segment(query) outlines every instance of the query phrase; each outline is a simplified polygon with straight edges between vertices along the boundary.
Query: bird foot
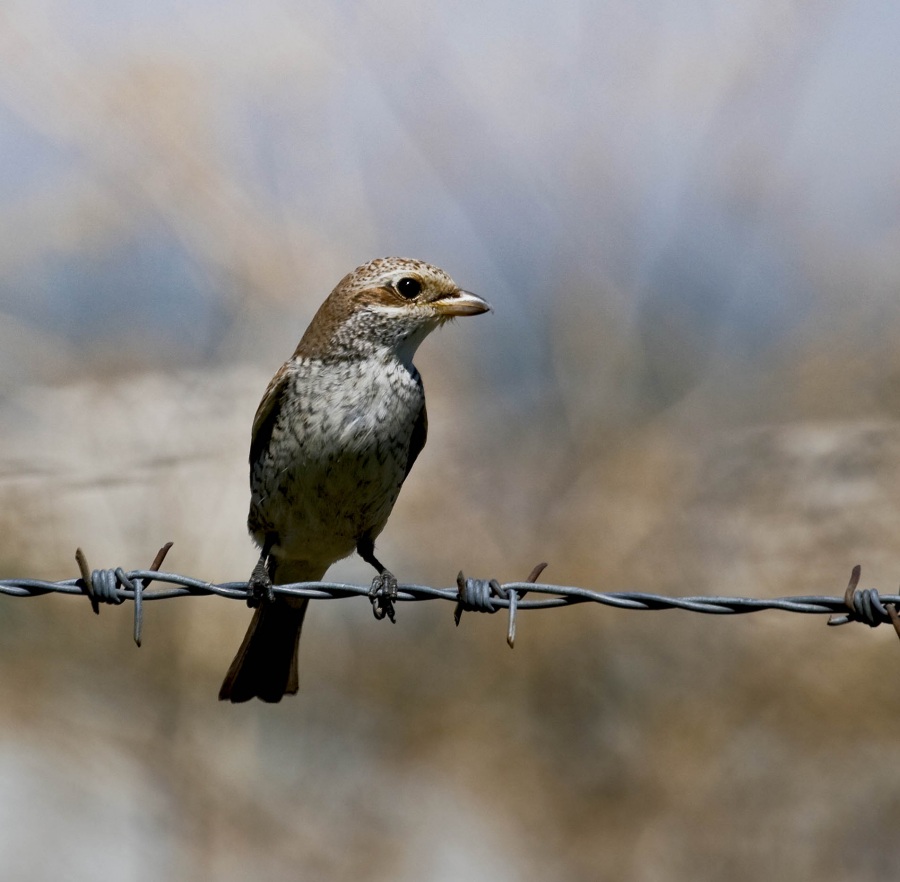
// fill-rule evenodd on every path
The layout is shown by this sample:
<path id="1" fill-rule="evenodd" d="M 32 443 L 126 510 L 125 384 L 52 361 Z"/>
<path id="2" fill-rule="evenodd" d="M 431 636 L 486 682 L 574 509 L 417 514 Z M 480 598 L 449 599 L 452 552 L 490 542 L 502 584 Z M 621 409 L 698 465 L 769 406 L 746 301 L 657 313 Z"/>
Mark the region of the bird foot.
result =
<path id="1" fill-rule="evenodd" d="M 398 583 L 393 574 L 385 570 L 374 578 L 368 595 L 373 607 L 373 613 L 376 619 L 380 620 L 386 617 L 392 622 L 396 623 L 394 604 L 398 596 Z"/>
<path id="2" fill-rule="evenodd" d="M 250 576 L 249 583 L 250 594 L 247 599 L 247 605 L 251 608 L 256 608 L 263 602 L 272 603 L 275 599 L 272 580 L 268 570 L 266 558 L 261 556 Z"/>

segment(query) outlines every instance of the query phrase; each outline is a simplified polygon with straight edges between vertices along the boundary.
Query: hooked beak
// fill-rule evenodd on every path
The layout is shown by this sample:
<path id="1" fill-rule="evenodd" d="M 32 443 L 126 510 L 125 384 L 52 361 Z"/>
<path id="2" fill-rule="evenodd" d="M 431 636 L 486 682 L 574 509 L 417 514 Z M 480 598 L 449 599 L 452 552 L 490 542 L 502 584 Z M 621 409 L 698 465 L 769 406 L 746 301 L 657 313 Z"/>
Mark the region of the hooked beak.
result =
<path id="1" fill-rule="evenodd" d="M 463 290 L 458 290 L 457 292 L 436 301 L 432 304 L 439 314 L 448 318 L 452 317 L 478 315 L 491 310 L 491 306 L 482 298 L 470 292 Z"/>

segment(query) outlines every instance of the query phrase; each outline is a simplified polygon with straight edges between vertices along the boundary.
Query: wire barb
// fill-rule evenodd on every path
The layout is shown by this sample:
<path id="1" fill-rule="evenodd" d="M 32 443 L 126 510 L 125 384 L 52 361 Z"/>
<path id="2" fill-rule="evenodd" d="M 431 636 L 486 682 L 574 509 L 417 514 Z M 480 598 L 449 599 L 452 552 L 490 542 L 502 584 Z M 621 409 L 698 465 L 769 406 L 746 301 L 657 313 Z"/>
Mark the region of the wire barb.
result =
<path id="1" fill-rule="evenodd" d="M 512 649 L 514 648 L 516 633 L 516 622 L 519 598 L 524 597 L 527 591 L 518 592 L 515 588 L 508 589 L 509 609 L 507 640 L 508 646 Z M 544 570 L 548 566 L 547 562 L 541 562 L 534 567 L 526 580 L 526 583 L 536 583 L 538 578 Z"/>
<path id="2" fill-rule="evenodd" d="M 896 603 L 883 601 L 876 589 L 860 589 L 861 565 L 856 565 L 851 572 L 851 576 L 844 594 L 844 604 L 847 610 L 845 614 L 831 615 L 827 624 L 831 626 L 837 626 L 856 621 L 864 623 L 873 628 L 884 623 L 891 623 L 900 638 L 900 616 L 897 611 Z"/>
<path id="3" fill-rule="evenodd" d="M 141 647 L 143 618 L 143 592 L 152 582 L 153 578 L 139 579 L 134 582 L 134 619 L 133 638 L 137 646 Z M 167 554 L 173 545 L 173 541 L 168 541 L 160 548 L 149 568 L 149 572 L 157 572 L 164 561 Z"/>
<path id="4" fill-rule="evenodd" d="M 153 580 L 149 574 L 158 571 L 173 544 L 170 540 L 159 549 L 145 577 L 135 578 L 120 567 L 106 570 L 91 570 L 87 562 L 86 555 L 80 547 L 76 549 L 75 558 L 82 575 L 76 583 L 88 595 L 94 613 L 99 615 L 99 602 L 118 605 L 130 597 L 134 602 L 134 620 L 133 637 L 137 647 L 141 646 L 143 617 L 143 593 Z M 2 589 L 3 582 L 0 582 L 0 593 L 4 593 Z"/>
<path id="5" fill-rule="evenodd" d="M 84 553 L 79 546 L 75 553 L 75 558 L 80 570 L 82 576 L 81 581 L 81 586 L 90 600 L 92 608 L 95 614 L 99 615 L 99 604 L 94 589 L 92 575 Z"/>
<path id="6" fill-rule="evenodd" d="M 470 611 L 492 614 L 497 611 L 492 602 L 492 597 L 506 597 L 496 579 L 476 579 L 466 578 L 461 569 L 457 576 L 457 602 L 454 615 L 455 624 L 459 626 L 463 611 Z"/>

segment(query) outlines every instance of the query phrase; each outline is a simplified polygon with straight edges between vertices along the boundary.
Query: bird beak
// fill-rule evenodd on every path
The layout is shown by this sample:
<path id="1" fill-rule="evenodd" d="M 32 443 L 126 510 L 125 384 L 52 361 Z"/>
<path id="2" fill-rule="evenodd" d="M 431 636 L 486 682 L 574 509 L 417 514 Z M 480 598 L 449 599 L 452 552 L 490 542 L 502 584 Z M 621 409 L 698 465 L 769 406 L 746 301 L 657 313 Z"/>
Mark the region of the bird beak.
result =
<path id="1" fill-rule="evenodd" d="M 462 290 L 433 302 L 433 306 L 440 315 L 447 317 L 466 316 L 475 315 L 490 311 L 491 307 L 485 300 L 470 292 Z"/>

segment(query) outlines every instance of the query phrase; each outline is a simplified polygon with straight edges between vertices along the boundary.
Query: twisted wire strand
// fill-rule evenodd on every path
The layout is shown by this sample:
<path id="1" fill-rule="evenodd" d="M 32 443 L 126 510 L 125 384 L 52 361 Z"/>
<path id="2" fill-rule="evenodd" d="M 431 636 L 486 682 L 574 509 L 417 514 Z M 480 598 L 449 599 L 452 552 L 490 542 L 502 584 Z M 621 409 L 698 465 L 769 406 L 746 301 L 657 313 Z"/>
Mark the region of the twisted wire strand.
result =
<path id="1" fill-rule="evenodd" d="M 587 602 L 593 602 L 622 609 L 649 611 L 675 609 L 708 614 L 734 615 L 773 610 L 809 614 L 845 614 L 849 612 L 842 597 L 828 596 L 801 596 L 764 599 L 722 596 L 693 596 L 675 597 L 636 592 L 600 592 L 578 587 L 522 582 L 500 583 L 501 589 L 517 591 L 518 595 L 517 608 L 521 610 L 553 608 Z M 122 573 L 127 580 L 148 579 L 168 584 L 174 587 L 146 590 L 141 594 L 144 602 L 178 597 L 214 595 L 244 601 L 249 597 L 248 582 L 211 583 L 178 574 L 135 570 Z M 272 586 L 276 595 L 325 600 L 359 596 L 368 597 L 371 589 L 367 586 L 323 581 Z M 28 579 L 0 579 L 0 594 L 16 597 L 34 597 L 54 593 L 82 596 L 86 593 L 80 578 L 56 582 Z M 456 588 L 439 588 L 409 583 L 398 583 L 397 600 L 403 602 L 443 599 L 458 602 L 459 596 Z M 134 599 L 135 591 L 126 587 L 116 587 L 114 594 L 117 602 Z M 509 607 L 511 600 L 493 595 L 490 600 L 495 609 Z M 879 595 L 882 604 L 900 604 L 900 595 Z M 544 599 L 524 600 L 520 595 L 525 593 L 551 595 Z"/>
<path id="2" fill-rule="evenodd" d="M 361 596 L 373 601 L 420 602 L 430 600 L 447 600 L 455 603 L 457 625 L 464 611 L 493 613 L 506 608 L 509 622 L 507 637 L 509 645 L 514 646 L 517 614 L 520 610 L 548 609 L 590 602 L 627 610 L 659 611 L 676 609 L 695 613 L 719 615 L 739 615 L 765 611 L 830 615 L 830 626 L 857 621 L 873 626 L 891 622 L 900 637 L 900 595 L 881 595 L 874 589 L 859 589 L 861 567 L 855 566 L 843 597 L 814 595 L 771 598 L 715 596 L 668 596 L 637 592 L 603 592 L 577 587 L 535 582 L 546 564 L 538 564 L 526 581 L 500 583 L 496 580 L 470 579 L 459 573 L 456 588 L 440 588 L 403 582 L 387 588 L 377 580 L 371 587 L 338 582 L 305 582 L 273 586 L 275 595 L 322 600 Z M 158 571 L 171 542 L 161 548 L 150 569 L 125 571 L 121 568 L 91 571 L 80 548 L 76 554 L 82 577 L 55 582 L 31 579 L 0 579 L 0 594 L 16 597 L 36 597 L 53 593 L 88 597 L 96 613 L 100 603 L 120 604 L 127 600 L 134 601 L 134 639 L 140 645 L 144 602 L 190 596 L 213 595 L 246 602 L 252 596 L 249 582 L 211 583 L 184 575 Z M 541 595 L 526 600 L 524 595 Z"/>
<path id="3" fill-rule="evenodd" d="M 517 609 L 543 609 L 592 602 L 623 609 L 650 611 L 676 609 L 705 614 L 735 615 L 771 610 L 809 614 L 845 614 L 849 612 L 843 597 L 815 595 L 759 599 L 755 598 L 720 596 L 668 596 L 637 592 L 601 592 L 579 587 L 517 581 L 500 584 L 500 589 L 517 591 Z M 123 581 L 150 580 L 172 587 L 144 590 L 141 597 L 145 602 L 179 597 L 215 595 L 236 600 L 246 600 L 250 594 L 247 581 L 212 583 L 179 574 L 142 570 L 123 571 L 109 570 L 95 573 L 122 573 Z M 338 582 L 319 581 L 272 586 L 276 595 L 325 600 L 370 595 L 370 587 Z M 86 592 L 81 578 L 53 582 L 23 578 L 0 580 L 0 594 L 16 597 L 35 597 L 53 593 L 84 596 Z M 410 583 L 398 583 L 397 600 L 403 602 L 444 599 L 459 602 L 458 588 L 438 588 Z M 121 583 L 113 592 L 116 603 L 134 599 L 135 591 Z M 491 595 L 490 601 L 495 609 L 509 607 L 510 599 Z M 879 595 L 882 604 L 900 604 L 900 595 Z M 549 596 L 543 599 L 521 599 L 524 592 Z"/>

